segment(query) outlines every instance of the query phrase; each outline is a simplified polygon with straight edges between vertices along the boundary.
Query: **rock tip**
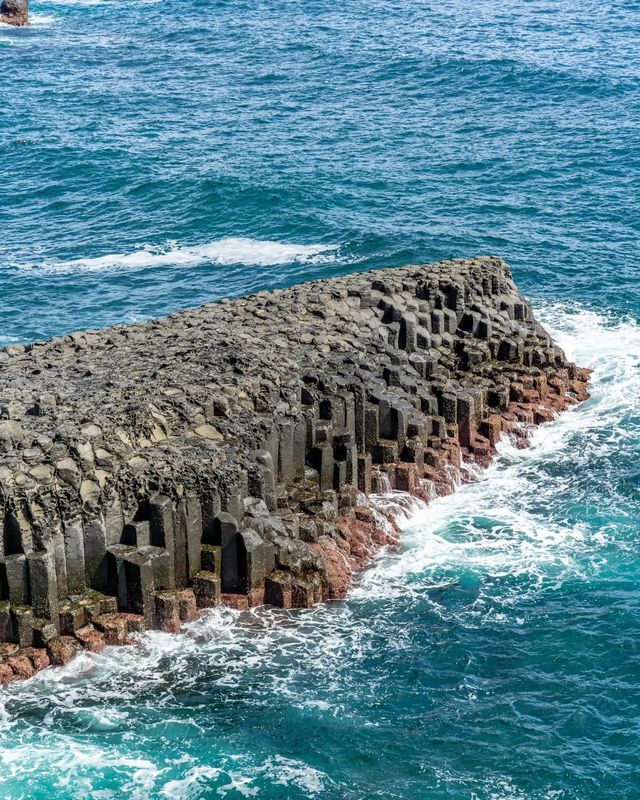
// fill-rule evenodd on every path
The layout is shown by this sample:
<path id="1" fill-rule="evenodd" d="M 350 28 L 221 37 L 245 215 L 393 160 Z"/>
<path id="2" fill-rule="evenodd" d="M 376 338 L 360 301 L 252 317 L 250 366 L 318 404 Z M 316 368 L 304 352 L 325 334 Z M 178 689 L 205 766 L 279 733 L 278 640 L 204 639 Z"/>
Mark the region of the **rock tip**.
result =
<path id="1" fill-rule="evenodd" d="M 29 25 L 28 12 L 28 0 L 2 0 L 0 3 L 0 22 L 15 26 L 25 26 Z"/>

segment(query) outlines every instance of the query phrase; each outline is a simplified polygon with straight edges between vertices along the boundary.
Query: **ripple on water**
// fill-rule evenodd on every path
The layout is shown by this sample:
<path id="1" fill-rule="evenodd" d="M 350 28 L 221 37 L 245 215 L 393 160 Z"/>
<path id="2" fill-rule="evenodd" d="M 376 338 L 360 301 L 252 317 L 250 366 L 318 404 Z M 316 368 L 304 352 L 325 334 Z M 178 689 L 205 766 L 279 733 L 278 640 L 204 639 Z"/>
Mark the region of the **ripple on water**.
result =
<path id="1" fill-rule="evenodd" d="M 537 432 L 527 452 L 502 444 L 500 460 L 481 479 L 408 520 L 400 553 L 387 553 L 364 575 L 349 601 L 298 613 L 216 611 L 175 637 L 149 634 L 135 647 L 110 650 L 0 691 L 0 796 L 29 799 L 74 798 L 230 797 L 425 800 L 635 800 L 639 796 L 637 687 L 640 679 L 637 546 L 639 413 L 638 254 L 638 3 L 517 2 L 373 3 L 184 3 L 178 16 L 154 0 L 33 0 L 34 28 L 0 31 L 0 47 L 19 55 L 0 112 L 11 129 L 0 185 L 3 225 L 0 246 L 0 342 L 23 341 L 164 314 L 219 298 L 352 271 L 496 251 L 512 264 L 518 285 L 538 303 L 539 315 L 578 362 L 595 368 L 592 400 Z"/>
<path id="2" fill-rule="evenodd" d="M 383 786 L 386 797 L 573 798 L 606 796 L 615 784 L 622 797 L 633 797 L 632 766 L 638 734 L 636 685 L 638 676 L 637 619 L 638 574 L 633 546 L 634 519 L 602 529 L 600 515 L 619 491 L 615 480 L 602 477 L 602 460 L 635 452 L 640 433 L 636 404 L 640 357 L 640 334 L 634 321 L 612 321 L 593 312 L 545 306 L 538 311 L 575 358 L 594 369 L 593 398 L 535 433 L 530 450 L 520 451 L 503 442 L 499 460 L 476 481 L 422 509 L 394 493 L 376 501 L 398 509 L 404 530 L 401 552 L 384 554 L 362 577 L 349 600 L 304 611 L 215 609 L 176 636 L 154 632 L 141 637 L 137 646 L 84 654 L 66 668 L 46 671 L 29 681 L 3 689 L 0 722 L 0 786 L 6 792 L 35 798 L 63 790 L 71 797 L 129 795 L 135 797 L 373 797 Z M 584 472 L 598 489 L 586 506 Z"/>

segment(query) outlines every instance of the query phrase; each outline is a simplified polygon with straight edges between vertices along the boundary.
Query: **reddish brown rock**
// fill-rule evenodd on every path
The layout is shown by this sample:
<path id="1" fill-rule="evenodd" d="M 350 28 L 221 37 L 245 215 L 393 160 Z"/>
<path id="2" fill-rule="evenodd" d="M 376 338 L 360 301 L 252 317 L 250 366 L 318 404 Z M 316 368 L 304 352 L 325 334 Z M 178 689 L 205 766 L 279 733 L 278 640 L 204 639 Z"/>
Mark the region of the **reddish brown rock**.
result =
<path id="1" fill-rule="evenodd" d="M 249 608 L 249 597 L 245 595 L 229 593 L 225 593 L 220 596 L 220 604 L 238 610 L 245 610 Z M 204 608 L 205 606 L 200 606 Z"/>
<path id="2" fill-rule="evenodd" d="M 124 620 L 126 628 L 128 634 L 134 634 L 143 632 L 146 629 L 144 617 L 139 614 L 125 612 L 121 612 L 120 616 Z"/>
<path id="3" fill-rule="evenodd" d="M 181 630 L 180 607 L 178 597 L 176 592 L 166 592 L 156 593 L 156 608 L 158 627 L 161 631 L 168 633 L 177 633 Z"/>
<path id="4" fill-rule="evenodd" d="M 105 648 L 106 644 L 105 634 L 101 631 L 97 630 L 93 625 L 88 625 L 76 630 L 75 636 L 76 637 L 84 649 L 90 652 L 99 653 Z"/>
<path id="5" fill-rule="evenodd" d="M 103 633 L 105 645 L 122 645 L 126 643 L 127 639 L 127 621 L 126 617 L 119 613 L 111 613 L 107 614 L 103 614 L 96 618 L 94 623 L 96 628 Z"/>
<path id="6" fill-rule="evenodd" d="M 323 562 L 325 569 L 325 590 L 323 594 L 323 599 L 344 599 L 347 595 L 348 591 L 352 584 L 353 574 L 348 558 L 340 549 L 335 539 L 325 536 L 312 546 Z"/>
<path id="7" fill-rule="evenodd" d="M 305 582 L 299 581 L 294 581 L 291 588 L 292 608 L 309 608 L 313 606 L 315 601 L 315 585 L 310 581 Z"/>
<path id="8" fill-rule="evenodd" d="M 38 648 L 32 647 L 22 649 L 21 654 L 29 658 L 36 672 L 40 671 L 46 668 L 51 664 L 50 659 L 46 649 L 44 648 Z"/>
<path id="9" fill-rule="evenodd" d="M 221 596 L 221 582 L 219 577 L 216 573 L 206 570 L 202 570 L 194 576 L 193 582 L 194 592 L 198 608 L 212 608 L 217 606 L 221 602 L 226 605 L 233 607 L 233 599 L 237 596 L 232 593 L 227 593 Z"/>
<path id="10" fill-rule="evenodd" d="M 55 665 L 67 665 L 82 648 L 80 642 L 72 636 L 60 635 L 52 639 L 48 644 L 47 650 L 51 663 Z"/>
<path id="11" fill-rule="evenodd" d="M 249 607 L 253 608 L 258 607 L 264 605 L 265 601 L 265 592 L 264 587 L 259 587 L 254 589 L 249 593 L 248 597 Z"/>
<path id="12" fill-rule="evenodd" d="M 9 684 L 14 681 L 19 679 L 9 664 L 3 661 L 4 662 L 0 662 L 0 686 Z"/>
<path id="13" fill-rule="evenodd" d="M 198 612 L 194 590 L 187 589 L 177 592 L 177 596 L 179 607 L 179 617 L 182 622 L 191 622 L 198 618 Z"/>
<path id="14" fill-rule="evenodd" d="M 26 679 L 32 677 L 36 671 L 30 659 L 22 654 L 16 656 L 12 656 L 6 659 L 6 663 L 13 671 L 18 679 Z"/>

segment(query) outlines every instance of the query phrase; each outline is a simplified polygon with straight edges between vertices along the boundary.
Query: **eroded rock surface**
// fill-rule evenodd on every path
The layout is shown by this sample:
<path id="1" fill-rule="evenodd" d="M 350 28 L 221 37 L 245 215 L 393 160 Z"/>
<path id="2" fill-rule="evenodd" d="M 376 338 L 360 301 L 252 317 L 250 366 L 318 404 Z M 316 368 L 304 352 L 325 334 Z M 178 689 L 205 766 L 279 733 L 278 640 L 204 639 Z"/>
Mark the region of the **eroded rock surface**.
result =
<path id="1" fill-rule="evenodd" d="M 53 663 L 65 663 L 81 646 L 97 652 L 106 644 L 121 644 L 146 627 L 175 631 L 201 609 L 223 601 L 242 609 L 267 602 L 284 607 L 305 607 L 322 600 L 345 597 L 353 571 L 364 565 L 381 546 L 396 541 L 397 531 L 366 502 L 369 493 L 393 486 L 425 497 L 452 489 L 462 458 L 487 464 L 503 431 L 525 438 L 527 429 L 586 396 L 587 372 L 566 361 L 514 285 L 509 268 L 502 260 L 488 257 L 356 274 L 221 302 L 146 323 L 88 332 L 0 351 L 0 637 L 0 683 Z"/>
<path id="2" fill-rule="evenodd" d="M 28 15 L 28 0 L 3 0 L 0 3 L 0 23 L 18 26 L 25 26 L 29 24 Z"/>

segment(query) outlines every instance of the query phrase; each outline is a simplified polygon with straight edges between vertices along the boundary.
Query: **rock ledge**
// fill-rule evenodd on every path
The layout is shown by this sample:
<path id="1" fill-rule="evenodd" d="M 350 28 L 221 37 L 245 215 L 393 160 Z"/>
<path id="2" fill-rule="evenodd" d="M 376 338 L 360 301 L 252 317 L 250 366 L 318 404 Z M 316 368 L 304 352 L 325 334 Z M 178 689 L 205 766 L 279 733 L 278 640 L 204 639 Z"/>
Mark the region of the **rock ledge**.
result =
<path id="1" fill-rule="evenodd" d="M 25 26 L 29 25 L 28 14 L 28 0 L 3 0 L 0 3 L 0 23 L 16 26 Z"/>
<path id="2" fill-rule="evenodd" d="M 380 547 L 397 542 L 397 530 L 368 502 L 367 495 L 394 487 L 426 498 L 454 489 L 463 459 L 488 464 L 500 436 L 507 432 L 526 444 L 527 430 L 587 396 L 588 372 L 567 361 L 515 287 L 508 266 L 498 258 L 484 257 L 354 274 L 213 304 L 142 324 L 85 332 L 0 351 L 0 683 L 26 677 L 51 663 L 66 663 L 80 648 L 96 652 L 151 627 L 175 632 L 202 609 L 224 602 L 240 609 L 267 603 L 288 608 L 346 596 L 353 572 L 367 563 Z"/>

